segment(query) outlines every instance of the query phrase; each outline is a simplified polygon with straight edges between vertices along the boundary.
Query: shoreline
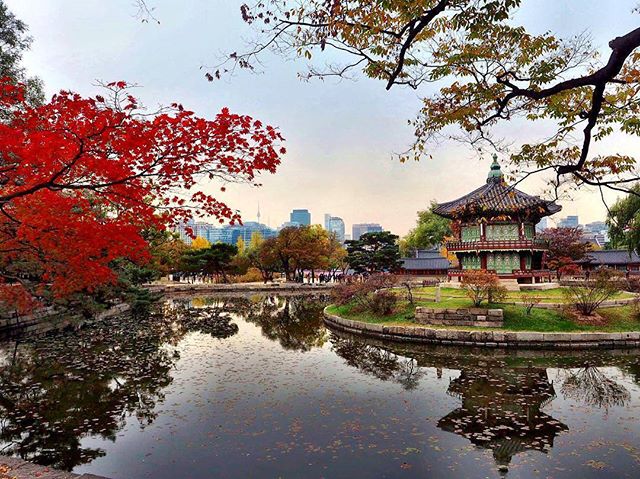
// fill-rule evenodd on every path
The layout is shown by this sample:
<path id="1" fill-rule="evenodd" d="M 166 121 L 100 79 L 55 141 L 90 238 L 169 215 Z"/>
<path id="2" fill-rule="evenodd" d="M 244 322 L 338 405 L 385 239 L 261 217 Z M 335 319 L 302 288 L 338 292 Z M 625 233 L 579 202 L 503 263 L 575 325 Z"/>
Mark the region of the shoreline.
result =
<path id="1" fill-rule="evenodd" d="M 450 328 L 446 329 L 424 326 L 390 326 L 347 319 L 328 312 L 328 305 L 323 311 L 325 323 L 328 327 L 353 334 L 401 342 L 483 347 L 484 348 L 509 348 L 567 350 L 640 348 L 640 331 L 616 333 L 598 332 L 585 332 L 555 333 L 499 330 L 470 330 Z"/>

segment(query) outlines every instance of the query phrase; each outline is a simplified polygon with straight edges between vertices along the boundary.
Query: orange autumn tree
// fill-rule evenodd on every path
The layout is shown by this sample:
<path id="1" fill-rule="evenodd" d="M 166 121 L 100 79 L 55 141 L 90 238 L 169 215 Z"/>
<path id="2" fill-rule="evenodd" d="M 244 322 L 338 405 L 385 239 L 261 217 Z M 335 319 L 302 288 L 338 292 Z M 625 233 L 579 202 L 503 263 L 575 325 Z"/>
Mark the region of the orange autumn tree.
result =
<path id="1" fill-rule="evenodd" d="M 75 93 L 63 91 L 41 106 L 31 106 L 25 101 L 24 86 L 5 79 L 0 82 L 0 108 L 9 113 L 7 120 L 0 123 L 0 300 L 4 306 L 23 310 L 45 301 L 61 299 L 80 293 L 91 293 L 101 286 L 116 283 L 117 276 L 112 267 L 114 261 L 123 258 L 142 265 L 151 258 L 144 232 L 151 230 L 161 230 L 201 214 L 236 223 L 240 216 L 227 205 L 201 189 L 202 180 L 240 181 L 256 184 L 256 175 L 262 172 L 274 173 L 285 150 L 279 144 L 283 139 L 277 130 L 248 116 L 234 114 L 223 108 L 213 119 L 202 118 L 176 104 L 153 114 L 140 108 L 136 99 L 127 92 L 127 83 L 119 82 L 108 84 L 109 97 L 84 98 Z"/>
<path id="2" fill-rule="evenodd" d="M 473 303 L 474 307 L 479 307 L 483 301 L 494 302 L 499 302 L 506 296 L 506 290 L 501 285 L 498 277 L 495 273 L 484 270 L 465 270 L 462 279 L 462 283 L 461 287 L 467 296 Z"/>

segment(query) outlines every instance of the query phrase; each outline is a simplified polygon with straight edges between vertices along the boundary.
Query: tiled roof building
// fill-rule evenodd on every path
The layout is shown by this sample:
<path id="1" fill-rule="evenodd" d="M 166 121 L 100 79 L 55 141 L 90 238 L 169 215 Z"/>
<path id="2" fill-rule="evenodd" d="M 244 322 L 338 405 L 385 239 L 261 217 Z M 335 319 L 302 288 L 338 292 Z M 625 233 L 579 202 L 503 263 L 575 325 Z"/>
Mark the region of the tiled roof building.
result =
<path id="1" fill-rule="evenodd" d="M 561 207 L 554 202 L 524 193 L 512 186 L 507 185 L 495 155 L 485 184 L 466 195 L 455 200 L 439 204 L 432 210 L 437 214 L 453 221 L 452 228 L 456 235 L 455 241 L 447 242 L 446 246 L 449 252 L 455 253 L 460 263 L 461 270 L 450 270 L 450 276 L 461 276 L 466 269 L 481 269 L 495 271 L 499 277 L 517 279 L 519 283 L 539 281 L 549 276 L 548 272 L 542 270 L 542 256 L 547 247 L 545 242 L 536 237 L 535 225 L 543 218 L 560 211 Z"/>

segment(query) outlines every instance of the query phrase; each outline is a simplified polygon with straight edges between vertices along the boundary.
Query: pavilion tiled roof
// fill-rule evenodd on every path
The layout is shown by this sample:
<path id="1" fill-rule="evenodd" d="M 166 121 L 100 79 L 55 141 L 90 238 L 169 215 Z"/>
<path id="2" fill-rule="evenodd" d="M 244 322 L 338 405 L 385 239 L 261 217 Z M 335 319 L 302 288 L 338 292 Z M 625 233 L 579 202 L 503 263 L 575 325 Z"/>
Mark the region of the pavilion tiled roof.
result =
<path id="1" fill-rule="evenodd" d="M 494 159 L 486 184 L 466 195 L 453 201 L 438 204 L 432 211 L 438 215 L 449 218 L 458 218 L 471 216 L 498 215 L 505 215 L 523 213 L 539 218 L 551 215 L 561 210 L 561 206 L 552 201 L 545 200 L 537 196 L 529 195 L 505 183 L 500 167 Z"/>
<path id="2" fill-rule="evenodd" d="M 401 258 L 403 269 L 408 271 L 415 270 L 447 270 L 452 266 L 449 260 L 443 256 L 437 248 L 431 249 L 423 249 L 415 251 L 415 257 L 411 257 Z"/>
<path id="3" fill-rule="evenodd" d="M 583 263 L 605 265 L 621 265 L 636 264 L 640 263 L 640 256 L 634 251 L 631 252 L 627 250 L 597 250 L 588 252 L 587 256 L 582 260 L 576 262 Z"/>
<path id="4" fill-rule="evenodd" d="M 409 271 L 414 270 L 441 270 L 445 271 L 451 267 L 451 262 L 447 259 L 442 257 L 440 258 L 430 258 L 426 259 L 420 258 L 402 258 L 402 269 Z"/>

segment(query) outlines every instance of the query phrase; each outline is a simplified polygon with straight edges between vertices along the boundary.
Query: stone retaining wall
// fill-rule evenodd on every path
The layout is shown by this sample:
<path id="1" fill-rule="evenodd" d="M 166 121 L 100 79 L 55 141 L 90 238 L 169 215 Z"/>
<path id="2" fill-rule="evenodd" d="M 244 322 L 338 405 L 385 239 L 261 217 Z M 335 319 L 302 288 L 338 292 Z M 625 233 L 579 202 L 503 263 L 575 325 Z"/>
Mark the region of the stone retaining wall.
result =
<path id="1" fill-rule="evenodd" d="M 36 335 L 43 334 L 50 331 L 64 329 L 68 327 L 82 327 L 85 323 L 97 320 L 101 320 L 118 315 L 130 309 L 129 304 L 121 303 L 112 306 L 107 310 L 97 314 L 90 318 L 86 318 L 82 316 L 69 314 L 68 312 L 57 312 L 51 307 L 43 308 L 34 312 L 31 314 L 18 317 L 0 317 L 0 340 L 9 339 L 17 336 L 26 335 Z"/>
<path id="2" fill-rule="evenodd" d="M 473 308 L 443 309 L 421 307 L 417 307 L 415 313 L 415 321 L 421 324 L 432 325 L 463 326 L 469 326 L 499 328 L 503 327 L 503 310 L 499 309 Z"/>
<path id="3" fill-rule="evenodd" d="M 12 457 L 0 456 L 0 478 L 15 479 L 32 479 L 36 478 L 41 479 L 108 479 L 104 477 L 91 474 L 77 474 L 61 471 L 44 466 L 37 465 L 17 458 Z"/>
<path id="4" fill-rule="evenodd" d="M 431 328 L 426 326 L 387 326 L 380 324 L 368 323 L 345 319 L 327 312 L 326 307 L 324 313 L 326 323 L 329 327 L 355 334 L 403 342 L 430 343 L 447 345 L 516 348 L 525 349 L 602 349 L 625 348 L 640 348 L 640 332 L 610 333 L 563 333 L 519 332 L 480 330 L 446 329 Z"/>

